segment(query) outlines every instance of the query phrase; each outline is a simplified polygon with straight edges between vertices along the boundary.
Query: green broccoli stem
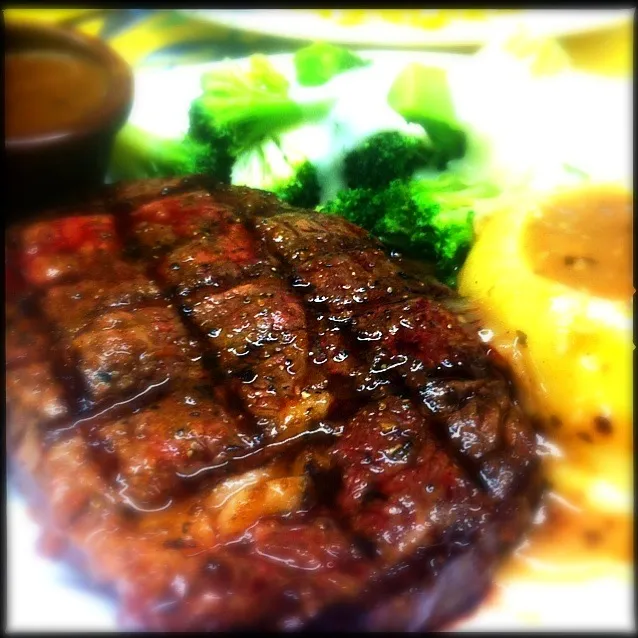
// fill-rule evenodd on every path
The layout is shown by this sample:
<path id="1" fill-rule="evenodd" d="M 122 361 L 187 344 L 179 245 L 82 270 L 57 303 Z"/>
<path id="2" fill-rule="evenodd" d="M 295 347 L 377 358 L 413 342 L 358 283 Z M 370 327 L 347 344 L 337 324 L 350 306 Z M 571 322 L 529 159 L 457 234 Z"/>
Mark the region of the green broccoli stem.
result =
<path id="1" fill-rule="evenodd" d="M 433 156 L 431 160 L 432 164 L 439 170 L 444 170 L 451 160 L 459 159 L 466 154 L 468 145 L 467 136 L 465 132 L 461 129 L 444 122 L 430 118 L 413 118 L 407 121 L 418 124 L 423 127 L 431 141 L 433 148 Z"/>
<path id="2" fill-rule="evenodd" d="M 131 179 L 172 176 L 187 173 L 188 157 L 182 139 L 165 138 L 144 130 L 132 124 L 128 124 L 121 129 L 115 140 L 111 158 L 110 170 L 115 175 Z"/>

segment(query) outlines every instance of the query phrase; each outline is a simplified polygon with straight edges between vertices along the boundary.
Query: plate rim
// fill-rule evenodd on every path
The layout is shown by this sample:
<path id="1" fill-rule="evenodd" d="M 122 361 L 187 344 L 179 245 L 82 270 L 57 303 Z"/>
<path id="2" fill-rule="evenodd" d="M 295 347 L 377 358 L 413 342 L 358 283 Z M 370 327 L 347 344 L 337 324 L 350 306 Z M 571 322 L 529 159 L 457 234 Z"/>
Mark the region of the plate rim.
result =
<path id="1" fill-rule="evenodd" d="M 330 19 L 308 14 L 309 9 L 266 9 L 267 12 L 276 12 L 279 17 L 293 18 L 297 22 L 296 27 L 302 26 L 301 32 L 288 28 L 273 28 L 274 16 L 265 15 L 263 9 L 178 9 L 177 12 L 190 18 L 245 32 L 300 41 L 315 40 L 320 32 L 322 40 L 344 45 L 357 46 L 399 47 L 405 50 L 429 46 L 444 48 L 480 46 L 486 44 L 492 35 L 505 29 L 514 29 L 520 24 L 541 36 L 556 37 L 585 34 L 619 25 L 632 19 L 633 9 L 611 9 L 523 9 L 520 16 L 502 15 L 493 16 L 482 22 L 480 31 L 473 36 L 454 34 L 460 24 L 467 28 L 468 22 L 455 24 L 435 30 L 422 29 L 408 25 L 385 24 L 384 28 L 389 29 L 393 36 L 383 41 L 371 34 L 371 25 L 345 25 L 334 23 Z M 564 24 L 568 17 L 576 23 L 572 27 Z M 551 16 L 557 19 L 543 24 L 543 20 Z M 317 29 L 317 20 L 322 25 Z M 333 33 L 325 34 L 331 28 Z M 304 18 L 308 25 L 303 25 Z"/>
<path id="2" fill-rule="evenodd" d="M 469 55 L 452 51 L 436 51 L 405 49 L 397 50 L 379 48 L 381 49 L 365 49 L 361 51 L 361 55 L 372 55 L 384 58 L 423 58 L 456 60 L 460 61 L 469 60 Z M 226 60 L 212 60 L 204 62 L 192 63 L 171 67 L 143 67 L 135 70 L 134 75 L 162 74 L 178 72 L 185 67 L 192 69 L 206 67 L 219 64 L 223 64 Z M 463 619 L 462 624 L 452 630 L 473 630 L 469 625 L 466 629 L 464 625 L 467 621 L 471 624 L 474 615 Z M 293 54 L 289 52 L 270 54 L 269 58 L 289 59 Z M 19 490 L 15 491 L 21 505 L 25 503 L 24 494 Z M 11 517 L 11 500 L 7 498 L 7 519 Z M 521 625 L 517 628 L 523 631 L 534 627 L 530 625 Z M 248 55 L 235 58 L 239 61 L 247 59 Z M 11 488 L 9 484 L 7 496 L 11 495 Z M 97 627 L 88 631 L 101 631 Z M 474 613 L 480 613 L 480 606 Z M 7 569 L 7 579 L 11 570 Z M 24 629 L 13 629 L 19 631 Z"/>

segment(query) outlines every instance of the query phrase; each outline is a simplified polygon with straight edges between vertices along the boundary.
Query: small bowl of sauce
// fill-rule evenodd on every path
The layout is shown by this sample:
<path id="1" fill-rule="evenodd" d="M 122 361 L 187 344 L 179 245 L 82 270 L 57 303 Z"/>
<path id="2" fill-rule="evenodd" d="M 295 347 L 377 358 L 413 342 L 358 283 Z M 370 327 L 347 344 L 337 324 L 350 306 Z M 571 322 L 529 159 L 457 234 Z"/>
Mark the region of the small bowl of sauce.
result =
<path id="1" fill-rule="evenodd" d="M 132 105 L 133 89 L 132 73 L 127 63 L 103 42 L 69 29 L 27 22 L 8 22 L 5 26 L 5 144 L 9 219 L 39 208 L 64 204 L 84 195 L 104 181 L 109 157 L 115 136 L 128 117 Z"/>

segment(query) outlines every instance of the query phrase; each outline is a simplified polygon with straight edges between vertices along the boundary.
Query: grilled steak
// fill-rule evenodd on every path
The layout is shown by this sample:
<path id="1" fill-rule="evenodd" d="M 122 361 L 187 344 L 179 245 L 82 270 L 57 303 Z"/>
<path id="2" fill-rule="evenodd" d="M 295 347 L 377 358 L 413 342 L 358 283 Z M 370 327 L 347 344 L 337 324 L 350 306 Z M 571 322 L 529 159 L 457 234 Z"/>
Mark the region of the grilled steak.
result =
<path id="1" fill-rule="evenodd" d="M 540 489 L 535 433 L 516 403 L 506 369 L 452 306 L 454 294 L 437 282 L 411 276 L 398 256 L 388 255 L 370 235 L 340 218 L 288 207 L 266 193 L 191 178 L 116 185 L 82 208 L 55 211 L 10 229 L 7 235 L 6 343 L 8 434 L 13 469 L 34 503 L 42 524 L 62 552 L 120 598 L 123 626 L 158 630 L 297 629 L 402 630 L 438 628 L 475 606 L 487 591 L 496 567 L 529 526 Z"/>

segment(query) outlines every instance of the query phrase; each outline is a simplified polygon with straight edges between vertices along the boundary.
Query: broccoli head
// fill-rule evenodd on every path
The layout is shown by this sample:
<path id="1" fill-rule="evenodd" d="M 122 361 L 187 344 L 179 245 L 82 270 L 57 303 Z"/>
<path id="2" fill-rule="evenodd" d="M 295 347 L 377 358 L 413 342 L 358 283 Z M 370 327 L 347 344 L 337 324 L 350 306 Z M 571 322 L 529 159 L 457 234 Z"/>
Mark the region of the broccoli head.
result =
<path id="1" fill-rule="evenodd" d="M 318 211 L 328 214 L 337 214 L 362 227 L 374 233 L 375 228 L 378 220 L 382 218 L 384 211 L 378 197 L 378 192 L 371 188 L 357 188 L 342 190 L 338 192 L 335 198 L 318 207 Z"/>
<path id="2" fill-rule="evenodd" d="M 125 127 L 116 140 L 111 166 L 113 174 L 121 178 L 185 175 L 195 173 L 204 173 L 226 183 L 230 181 L 232 167 L 239 155 L 259 145 L 267 138 L 299 124 L 323 116 L 331 108 L 333 100 L 294 101 L 289 94 L 289 84 L 285 77 L 275 69 L 265 56 L 253 55 L 246 68 L 235 62 L 219 65 L 203 75 L 201 80 L 202 92 L 189 106 L 189 132 L 180 139 L 164 139 L 131 125 Z M 299 198 L 300 188 L 298 184 L 290 190 L 290 197 Z M 306 167 L 302 174 L 305 183 L 309 178 L 310 171 Z"/>
<path id="3" fill-rule="evenodd" d="M 275 69 L 264 55 L 252 55 L 247 70 L 235 62 L 220 66 L 204 74 L 201 81 L 202 93 L 195 101 L 190 110 L 190 131 L 199 140 L 226 143 L 230 154 L 236 157 L 242 152 L 258 144 L 266 138 L 305 122 L 324 116 L 332 106 L 334 99 L 312 100 L 305 103 L 292 99 L 289 94 L 289 84 L 285 77 Z"/>
<path id="4" fill-rule="evenodd" d="M 404 180 L 395 180 L 377 194 L 377 208 L 384 212 L 377 220 L 371 232 L 389 245 L 400 249 L 407 254 L 418 256 L 425 260 L 436 260 L 434 229 L 431 222 L 433 215 L 439 208 L 436 204 L 423 200 L 418 203 L 414 196 L 412 183 Z"/>
<path id="5" fill-rule="evenodd" d="M 409 255 L 434 262 L 438 279 L 454 287 L 458 271 L 464 262 L 474 239 L 474 202 L 478 199 L 498 195 L 498 189 L 490 184 L 470 185 L 454 175 L 444 175 L 437 178 L 406 180 L 395 180 L 380 190 L 362 188 L 343 191 L 319 210 L 326 213 L 339 214 L 360 225 L 387 244 Z"/>
<path id="6" fill-rule="evenodd" d="M 346 154 L 344 158 L 344 177 L 347 185 L 351 188 L 368 188 L 379 189 L 396 179 L 409 179 L 418 168 L 429 166 L 432 155 L 432 149 L 427 137 L 394 130 L 377 132 L 366 138 Z"/>
<path id="7" fill-rule="evenodd" d="M 425 118 L 414 118 L 411 122 L 421 125 L 427 133 L 431 143 L 431 155 L 428 163 L 428 167 L 441 171 L 446 169 L 450 161 L 462 158 L 466 154 L 468 145 L 467 134 L 461 129 L 442 121 Z"/>
<path id="8" fill-rule="evenodd" d="M 246 151 L 237 158 L 232 171 L 232 183 L 270 191 L 292 205 L 307 208 L 313 208 L 319 203 L 321 191 L 316 167 L 303 153 L 286 142 L 286 138 L 283 136 L 276 139 L 270 138 L 261 144 Z"/>

